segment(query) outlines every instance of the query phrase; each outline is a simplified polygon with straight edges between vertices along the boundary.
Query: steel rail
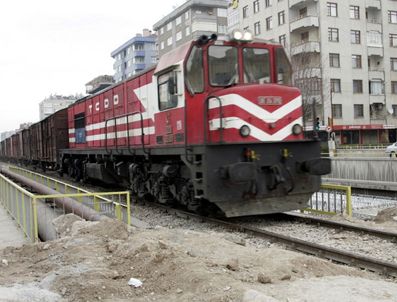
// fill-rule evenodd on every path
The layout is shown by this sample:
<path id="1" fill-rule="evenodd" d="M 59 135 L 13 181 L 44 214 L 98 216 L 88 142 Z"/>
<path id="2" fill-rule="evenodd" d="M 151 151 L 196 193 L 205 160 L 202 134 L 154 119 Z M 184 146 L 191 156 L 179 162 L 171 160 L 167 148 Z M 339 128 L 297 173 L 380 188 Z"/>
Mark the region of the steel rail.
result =
<path id="1" fill-rule="evenodd" d="M 369 235 L 376 236 L 381 238 L 390 239 L 395 242 L 397 242 L 397 233 L 389 231 L 373 228 L 362 226 L 358 226 L 347 223 L 332 221 L 326 219 L 309 216 L 304 215 L 296 213 L 281 213 L 280 216 L 284 216 L 288 219 L 292 219 L 297 220 L 306 221 L 312 224 L 317 224 L 326 227 L 330 227 L 336 229 L 341 229 L 341 230 L 357 232 L 364 233 Z"/>

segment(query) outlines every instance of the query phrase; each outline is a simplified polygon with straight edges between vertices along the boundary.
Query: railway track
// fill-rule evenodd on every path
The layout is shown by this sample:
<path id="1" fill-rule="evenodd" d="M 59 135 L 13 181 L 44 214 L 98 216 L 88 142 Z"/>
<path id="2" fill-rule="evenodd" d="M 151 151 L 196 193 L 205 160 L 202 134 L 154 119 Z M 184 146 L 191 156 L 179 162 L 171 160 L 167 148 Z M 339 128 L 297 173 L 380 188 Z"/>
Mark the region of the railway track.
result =
<path id="1" fill-rule="evenodd" d="M 219 225 L 233 231 L 240 232 L 268 240 L 274 243 L 282 244 L 287 248 L 291 250 L 300 252 L 320 258 L 326 259 L 336 263 L 352 266 L 397 279 L 397 263 L 381 260 L 371 257 L 364 256 L 356 253 L 349 252 L 304 240 L 278 233 L 226 220 L 202 216 L 182 210 L 169 207 L 153 203 L 156 207 L 160 207 L 170 214 L 189 219 L 194 218 L 202 221 Z M 393 240 L 397 239 L 397 234 L 389 232 L 366 228 L 340 223 L 321 221 L 324 225 L 328 224 L 329 228 L 332 225 L 339 228 L 349 229 L 350 231 L 363 232 L 377 236 L 386 237 Z M 316 223 L 321 223 L 316 218 L 309 218 Z M 299 215 L 298 219 L 306 220 Z M 290 217 L 295 215 L 285 214 Z"/>
<path id="2" fill-rule="evenodd" d="M 233 231 L 241 232 L 249 235 L 265 239 L 271 242 L 280 244 L 289 249 L 332 261 L 338 263 L 356 267 L 381 274 L 390 277 L 397 278 L 397 263 L 386 261 L 356 253 L 347 251 L 286 235 L 281 233 L 268 230 L 237 221 L 207 217 L 202 216 L 179 209 L 174 208 L 156 203 L 149 202 L 145 202 L 162 209 L 168 213 L 186 219 L 192 218 L 197 219 L 202 222 L 212 223 Z M 308 217 L 298 214 L 279 214 L 284 219 L 300 221 L 306 224 L 320 225 L 329 228 L 346 231 L 350 231 L 362 234 L 366 234 L 394 242 L 397 240 L 397 233 L 349 224 L 312 217 Z"/>

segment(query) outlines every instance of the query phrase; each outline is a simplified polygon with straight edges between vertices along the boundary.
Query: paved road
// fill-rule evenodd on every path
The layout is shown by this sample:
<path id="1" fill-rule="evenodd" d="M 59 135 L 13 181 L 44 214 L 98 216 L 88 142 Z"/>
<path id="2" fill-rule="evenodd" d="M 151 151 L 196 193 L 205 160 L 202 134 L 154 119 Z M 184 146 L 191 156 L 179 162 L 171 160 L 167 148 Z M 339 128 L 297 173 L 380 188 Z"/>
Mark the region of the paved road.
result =
<path id="1" fill-rule="evenodd" d="M 21 229 L 17 225 L 13 219 L 7 213 L 2 204 L 0 204 L 0 249 L 9 246 L 20 246 L 24 244 L 30 242 L 24 235 Z"/>

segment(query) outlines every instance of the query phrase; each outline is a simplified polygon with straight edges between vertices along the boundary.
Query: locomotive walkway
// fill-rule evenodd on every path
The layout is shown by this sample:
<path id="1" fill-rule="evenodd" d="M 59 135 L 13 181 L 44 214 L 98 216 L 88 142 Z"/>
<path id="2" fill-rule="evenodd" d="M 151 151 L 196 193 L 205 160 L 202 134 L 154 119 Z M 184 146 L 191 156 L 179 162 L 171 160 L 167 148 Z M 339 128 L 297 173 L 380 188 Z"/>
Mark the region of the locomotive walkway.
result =
<path id="1" fill-rule="evenodd" d="M 9 246 L 21 246 L 22 244 L 30 242 L 24 235 L 22 230 L 18 227 L 13 219 L 8 215 L 6 211 L 0 203 L 0 249 Z"/>

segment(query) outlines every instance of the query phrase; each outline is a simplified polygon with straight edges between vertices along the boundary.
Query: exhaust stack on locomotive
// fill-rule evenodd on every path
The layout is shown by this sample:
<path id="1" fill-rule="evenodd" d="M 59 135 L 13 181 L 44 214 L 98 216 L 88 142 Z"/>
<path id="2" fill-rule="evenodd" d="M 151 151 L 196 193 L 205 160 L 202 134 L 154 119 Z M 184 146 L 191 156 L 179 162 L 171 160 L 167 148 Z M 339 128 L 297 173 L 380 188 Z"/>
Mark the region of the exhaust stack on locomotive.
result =
<path id="1" fill-rule="evenodd" d="M 85 98 L 68 108 L 69 148 L 61 150 L 61 160 L 63 171 L 79 179 L 96 179 L 112 184 L 125 184 L 137 195 L 152 195 L 161 203 L 180 203 L 193 210 L 210 211 L 220 210 L 228 217 L 280 212 L 303 208 L 312 194 L 320 189 L 321 175 L 330 173 L 330 160 L 320 158 L 320 142 L 303 138 L 303 124 L 302 98 L 299 89 L 291 87 L 291 68 L 283 48 L 279 45 L 252 40 L 252 34 L 235 31 L 227 41 L 214 35 L 205 36 L 181 46 L 162 57 L 156 66 L 94 95 Z"/>

